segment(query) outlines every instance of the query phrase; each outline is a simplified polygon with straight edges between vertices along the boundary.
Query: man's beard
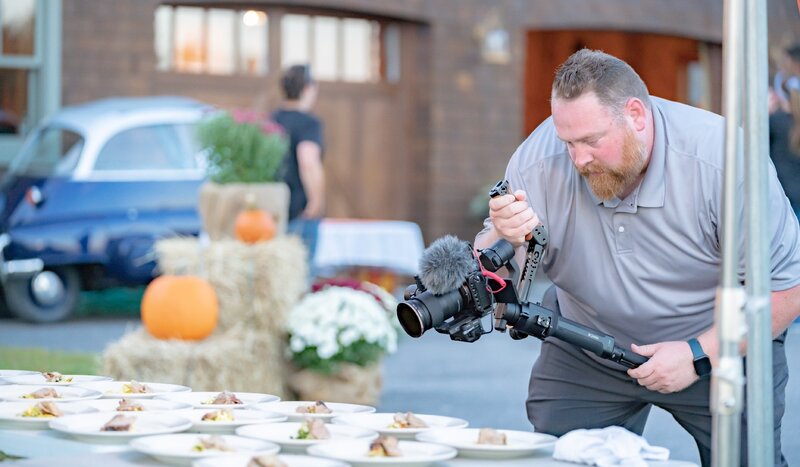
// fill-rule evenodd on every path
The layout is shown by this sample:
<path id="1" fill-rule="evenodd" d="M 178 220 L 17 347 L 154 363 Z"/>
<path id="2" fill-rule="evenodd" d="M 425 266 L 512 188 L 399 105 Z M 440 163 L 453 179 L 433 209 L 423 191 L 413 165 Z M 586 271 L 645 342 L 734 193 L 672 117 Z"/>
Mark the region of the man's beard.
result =
<path id="1" fill-rule="evenodd" d="M 609 200 L 622 195 L 629 186 L 635 182 L 645 167 L 646 163 L 644 144 L 636 139 L 635 135 L 631 129 L 627 129 L 622 151 L 622 160 L 619 167 L 612 168 L 596 161 L 591 163 L 579 170 L 580 174 L 586 179 L 593 192 L 602 200 Z"/>

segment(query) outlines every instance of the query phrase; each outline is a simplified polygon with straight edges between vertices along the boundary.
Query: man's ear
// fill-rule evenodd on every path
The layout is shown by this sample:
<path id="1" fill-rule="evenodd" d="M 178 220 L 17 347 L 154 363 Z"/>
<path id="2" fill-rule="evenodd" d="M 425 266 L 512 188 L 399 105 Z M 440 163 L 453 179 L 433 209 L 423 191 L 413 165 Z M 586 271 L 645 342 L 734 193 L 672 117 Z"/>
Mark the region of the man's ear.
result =
<path id="1" fill-rule="evenodd" d="M 647 114 L 645 105 L 640 99 L 633 97 L 627 101 L 625 108 L 625 114 L 632 124 L 636 131 L 643 131 L 646 125 L 646 120 Z"/>

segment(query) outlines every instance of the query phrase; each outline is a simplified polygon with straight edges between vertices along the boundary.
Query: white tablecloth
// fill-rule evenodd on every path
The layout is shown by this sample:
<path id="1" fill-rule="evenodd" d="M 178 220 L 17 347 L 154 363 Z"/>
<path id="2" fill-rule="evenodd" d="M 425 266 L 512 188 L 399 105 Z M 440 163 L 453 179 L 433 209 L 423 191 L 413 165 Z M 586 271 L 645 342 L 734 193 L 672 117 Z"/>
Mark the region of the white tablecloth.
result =
<path id="1" fill-rule="evenodd" d="M 137 453 L 124 445 L 111 445 L 93 444 L 75 441 L 67 436 L 50 430 L 0 430 L 0 450 L 7 454 L 21 456 L 28 459 L 8 464 L 21 467 L 39 466 L 78 467 L 92 466 L 113 467 L 148 466 L 159 466 L 164 465 L 145 455 Z M 544 451 L 533 456 L 507 460 L 487 460 L 458 458 L 445 462 L 435 463 L 434 467 L 473 467 L 486 466 L 509 467 L 574 467 L 579 464 L 567 463 L 553 460 L 549 451 Z M 650 467 L 691 467 L 695 464 L 680 461 L 650 462 Z"/>
<path id="2" fill-rule="evenodd" d="M 419 259 L 425 247 L 419 226 L 412 222 L 398 221 L 326 219 L 321 222 L 314 264 L 317 269 L 322 271 L 344 267 L 361 266 L 383 268 L 399 274 L 412 276 L 417 274 Z"/>

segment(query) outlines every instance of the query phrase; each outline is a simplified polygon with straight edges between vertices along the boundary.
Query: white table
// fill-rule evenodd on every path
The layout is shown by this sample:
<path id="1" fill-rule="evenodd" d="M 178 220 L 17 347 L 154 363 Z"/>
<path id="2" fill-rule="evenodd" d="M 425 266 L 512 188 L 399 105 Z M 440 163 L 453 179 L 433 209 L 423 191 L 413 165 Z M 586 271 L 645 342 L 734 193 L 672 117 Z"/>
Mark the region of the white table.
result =
<path id="1" fill-rule="evenodd" d="M 48 430 L 0 430 L 0 450 L 10 455 L 25 457 L 26 459 L 8 464 L 16 466 L 40 466 L 79 467 L 92 466 L 115 467 L 146 466 L 164 466 L 148 456 L 133 451 L 126 445 L 107 445 L 79 442 L 59 433 Z M 553 460 L 550 452 L 544 451 L 534 456 L 508 460 L 485 460 L 457 458 L 450 461 L 435 463 L 435 467 L 476 467 L 489 465 L 503 467 L 574 467 L 578 464 L 561 462 Z M 695 464 L 680 461 L 650 462 L 651 467 L 689 467 Z"/>
<path id="2" fill-rule="evenodd" d="M 320 224 L 316 255 L 314 259 L 315 268 L 322 271 L 347 267 L 365 267 L 384 268 L 398 274 L 412 276 L 417 273 L 419 259 L 424 249 L 423 238 L 418 224 L 405 221 L 341 219 L 324 219 Z"/>

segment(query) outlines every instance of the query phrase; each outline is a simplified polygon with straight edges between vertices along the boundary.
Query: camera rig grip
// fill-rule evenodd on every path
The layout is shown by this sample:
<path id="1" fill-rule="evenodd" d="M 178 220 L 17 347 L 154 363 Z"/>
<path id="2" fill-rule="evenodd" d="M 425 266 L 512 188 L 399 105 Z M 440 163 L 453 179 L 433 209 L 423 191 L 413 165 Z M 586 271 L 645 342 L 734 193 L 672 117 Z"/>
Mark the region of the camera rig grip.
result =
<path id="1" fill-rule="evenodd" d="M 530 235 L 525 262 L 519 282 L 520 293 L 518 298 L 513 292 L 514 288 L 509 286 L 510 292 L 497 297 L 498 305 L 495 310 L 495 329 L 505 333 L 508 324 L 512 327 L 509 333 L 514 340 L 522 339 L 529 335 L 541 339 L 552 336 L 583 349 L 590 351 L 602 358 L 616 362 L 628 368 L 635 368 L 648 361 L 646 357 L 624 349 L 616 345 L 614 337 L 565 318 L 558 313 L 543 307 L 533 299 L 533 281 L 548 242 L 548 234 L 544 225 L 540 224 L 535 227 Z M 500 180 L 490 191 L 488 195 L 492 198 L 510 193 L 510 187 L 507 180 Z M 506 266 L 512 276 L 511 283 L 517 282 L 517 271 L 512 258 Z"/>

